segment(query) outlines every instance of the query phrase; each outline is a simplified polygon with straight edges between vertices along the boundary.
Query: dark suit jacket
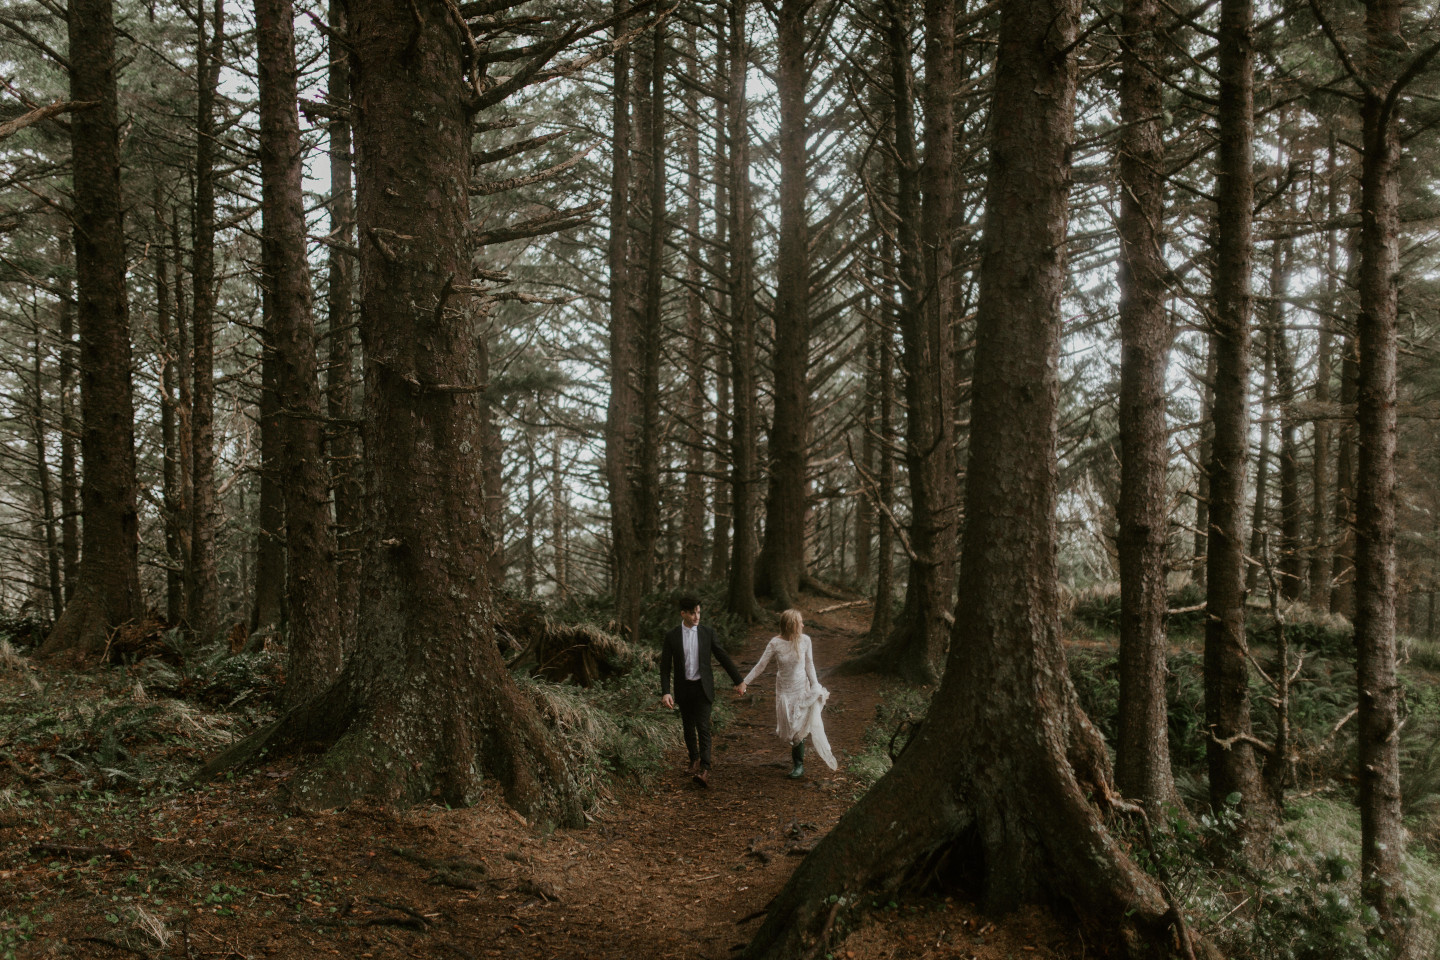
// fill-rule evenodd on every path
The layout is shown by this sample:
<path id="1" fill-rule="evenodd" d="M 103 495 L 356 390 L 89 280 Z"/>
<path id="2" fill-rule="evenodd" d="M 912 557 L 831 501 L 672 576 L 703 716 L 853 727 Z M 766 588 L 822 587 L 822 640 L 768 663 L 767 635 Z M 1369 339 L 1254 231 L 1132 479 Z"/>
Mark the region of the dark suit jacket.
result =
<path id="1" fill-rule="evenodd" d="M 707 699 L 714 701 L 714 681 L 711 663 L 712 653 L 729 675 L 735 685 L 739 684 L 743 678 L 732 659 L 716 639 L 714 630 L 703 623 L 697 627 L 697 638 L 700 679 Z M 682 633 L 682 628 L 678 625 L 666 633 L 662 646 L 660 664 L 662 696 L 679 687 L 680 681 L 685 680 L 685 666 Z"/>

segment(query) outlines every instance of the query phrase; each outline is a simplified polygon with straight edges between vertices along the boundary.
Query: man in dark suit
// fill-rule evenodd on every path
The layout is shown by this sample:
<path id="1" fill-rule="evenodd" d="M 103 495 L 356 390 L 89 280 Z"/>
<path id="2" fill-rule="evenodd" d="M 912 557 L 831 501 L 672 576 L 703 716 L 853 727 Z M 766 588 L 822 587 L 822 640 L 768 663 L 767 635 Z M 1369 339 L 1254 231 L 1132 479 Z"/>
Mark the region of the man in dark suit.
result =
<path id="1" fill-rule="evenodd" d="M 661 703 L 668 709 L 680 708 L 685 741 L 690 760 L 689 773 L 700 786 L 708 786 L 711 763 L 711 714 L 714 695 L 714 683 L 711 661 L 712 656 L 719 661 L 735 685 L 737 692 L 742 690 L 742 677 L 731 658 L 718 642 L 713 629 L 700 625 L 700 601 L 692 595 L 684 595 L 678 601 L 681 623 L 666 634 L 662 647 L 660 663 L 662 694 Z"/>

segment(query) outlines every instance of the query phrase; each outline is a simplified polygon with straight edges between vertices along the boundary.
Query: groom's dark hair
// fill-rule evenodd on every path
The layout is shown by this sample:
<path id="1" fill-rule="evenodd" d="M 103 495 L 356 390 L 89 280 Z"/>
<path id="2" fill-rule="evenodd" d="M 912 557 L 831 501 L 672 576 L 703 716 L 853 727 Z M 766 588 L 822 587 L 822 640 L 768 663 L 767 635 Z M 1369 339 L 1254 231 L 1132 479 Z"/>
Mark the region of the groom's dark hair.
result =
<path id="1" fill-rule="evenodd" d="M 694 609 L 699 606 L 701 602 L 698 596 L 688 593 L 683 593 L 678 596 L 677 601 L 677 608 L 682 611 L 689 611 Z"/>

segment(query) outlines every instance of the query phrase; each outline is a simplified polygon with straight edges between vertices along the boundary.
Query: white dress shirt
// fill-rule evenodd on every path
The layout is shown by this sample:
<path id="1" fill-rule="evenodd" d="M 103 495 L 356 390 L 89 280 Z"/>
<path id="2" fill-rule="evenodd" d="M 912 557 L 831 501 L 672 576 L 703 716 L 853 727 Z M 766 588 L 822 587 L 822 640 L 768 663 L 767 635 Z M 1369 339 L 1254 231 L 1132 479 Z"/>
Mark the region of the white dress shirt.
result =
<path id="1" fill-rule="evenodd" d="M 688 680 L 696 681 L 700 680 L 700 670 L 698 646 L 698 626 L 686 626 L 682 624 L 682 644 L 684 653 L 685 675 Z"/>

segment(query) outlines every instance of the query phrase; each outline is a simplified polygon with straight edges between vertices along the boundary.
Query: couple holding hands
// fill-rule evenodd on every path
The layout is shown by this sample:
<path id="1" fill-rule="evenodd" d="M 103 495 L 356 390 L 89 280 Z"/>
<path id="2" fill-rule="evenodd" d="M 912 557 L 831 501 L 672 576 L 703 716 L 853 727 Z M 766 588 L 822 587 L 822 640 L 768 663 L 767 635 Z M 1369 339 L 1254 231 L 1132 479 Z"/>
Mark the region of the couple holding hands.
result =
<path id="1" fill-rule="evenodd" d="M 730 656 L 718 642 L 713 629 L 700 624 L 700 601 L 688 594 L 678 600 L 681 624 L 665 634 L 660 661 L 662 705 L 669 709 L 679 708 L 690 763 L 688 772 L 700 786 L 708 786 L 711 766 L 711 714 L 714 692 L 711 656 L 718 660 L 735 685 L 737 695 L 745 694 L 748 684 L 763 673 L 772 658 L 778 663 L 775 690 L 777 735 L 791 743 L 792 769 L 788 776 L 795 779 L 803 776 L 804 741 L 808 736 L 821 759 L 833 770 L 837 767 L 825 735 L 821 714 L 830 693 L 817 680 L 810 637 L 804 633 L 801 612 L 790 608 L 779 615 L 780 634 L 769 641 L 762 656 L 743 679 Z"/>

